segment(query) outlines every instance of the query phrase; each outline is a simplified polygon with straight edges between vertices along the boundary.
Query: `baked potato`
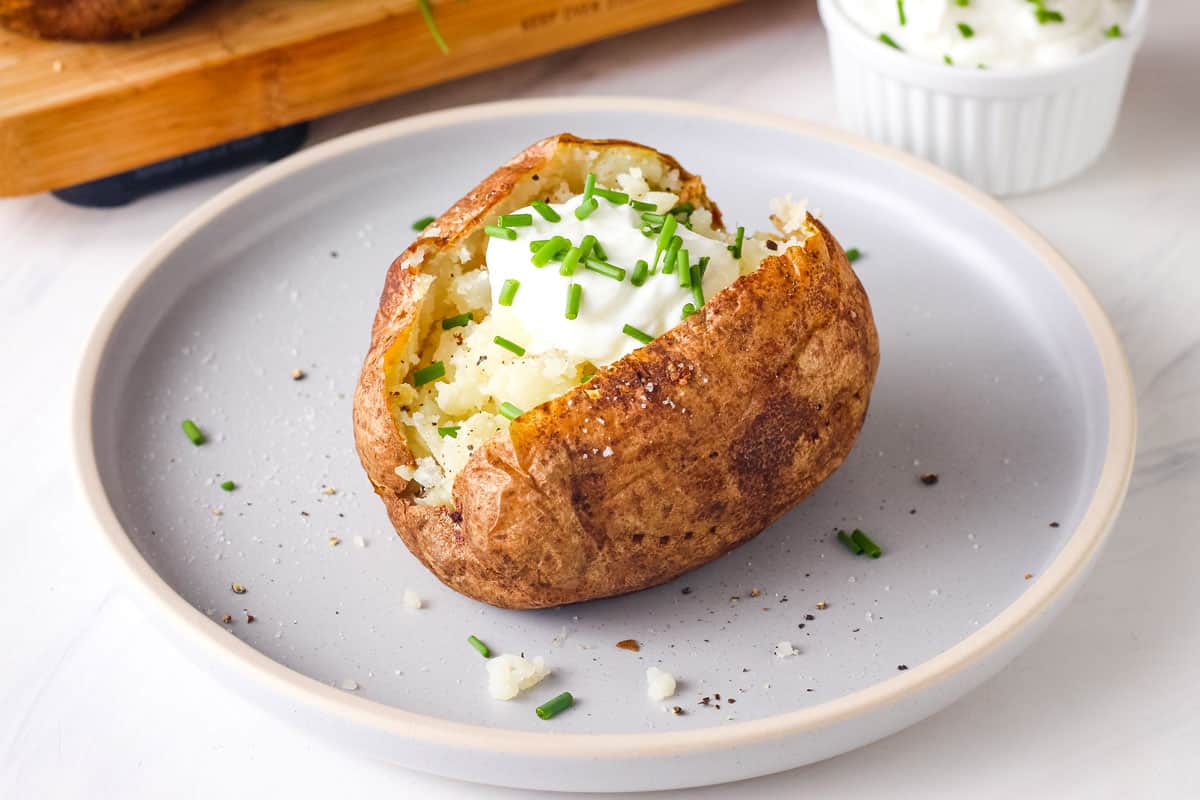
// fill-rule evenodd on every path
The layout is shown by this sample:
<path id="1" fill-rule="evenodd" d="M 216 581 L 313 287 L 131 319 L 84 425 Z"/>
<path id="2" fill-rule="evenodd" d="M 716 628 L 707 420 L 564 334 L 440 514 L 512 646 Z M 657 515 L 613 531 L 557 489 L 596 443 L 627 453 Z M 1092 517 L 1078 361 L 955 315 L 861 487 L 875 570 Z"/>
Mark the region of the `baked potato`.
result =
<path id="1" fill-rule="evenodd" d="M 838 243 L 818 220 L 787 200 L 773 203 L 775 234 L 729 234 L 701 179 L 653 148 L 626 141 L 581 139 L 565 133 L 539 141 L 502 166 L 433 223 L 390 265 L 353 404 L 356 445 L 364 468 L 405 545 L 447 586 L 499 607 L 531 609 L 572 603 L 651 588 L 712 560 L 751 538 L 807 496 L 841 464 L 861 430 L 878 364 L 878 340 L 867 296 Z M 589 271 L 618 260 L 607 242 L 607 259 L 585 256 L 593 297 L 599 284 L 620 292 L 615 319 L 594 314 L 596 323 L 619 329 L 624 310 L 652 284 L 697 299 L 649 335 L 633 328 L 627 351 L 562 352 L 583 312 L 572 319 L 567 264 L 581 244 L 553 254 L 563 266 L 537 269 L 538 252 L 551 250 L 550 239 L 527 242 L 521 266 L 534 297 L 542 284 L 566 292 L 566 306 L 555 304 L 550 344 L 535 353 L 506 340 L 502 321 L 512 316 L 511 278 L 495 301 L 499 271 L 532 219 L 548 231 L 587 220 L 584 207 L 642 225 L 622 241 L 654 248 L 654 268 Z M 688 253 L 670 250 L 684 231 L 687 245 L 712 255 L 690 265 Z M 595 324 L 577 349 L 612 342 Z M 726 273 L 706 300 L 702 296 L 720 261 Z"/>
<path id="2" fill-rule="evenodd" d="M 52 39 L 65 39 L 87 41 L 114 39 L 138 35 L 164 25 L 198 0 L 0 0 L 0 25 L 26 35 Z"/>

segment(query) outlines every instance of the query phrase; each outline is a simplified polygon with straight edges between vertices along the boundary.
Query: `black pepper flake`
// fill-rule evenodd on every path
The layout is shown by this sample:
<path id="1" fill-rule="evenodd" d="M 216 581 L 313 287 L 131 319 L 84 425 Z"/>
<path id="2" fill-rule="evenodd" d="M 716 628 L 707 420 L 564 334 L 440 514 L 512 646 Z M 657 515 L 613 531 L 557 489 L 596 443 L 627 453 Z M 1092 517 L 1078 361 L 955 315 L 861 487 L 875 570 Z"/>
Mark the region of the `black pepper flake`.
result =
<path id="1" fill-rule="evenodd" d="M 920 476 L 920 480 L 924 485 L 929 486 L 936 485 L 939 481 L 939 475 L 935 473 L 925 473 Z"/>
<path id="2" fill-rule="evenodd" d="M 730 704 L 732 704 L 736 703 L 736 699 L 734 698 L 728 698 L 727 702 Z"/>
<path id="3" fill-rule="evenodd" d="M 897 670 L 900 671 L 904 671 L 908 670 L 908 666 L 905 664 L 901 664 L 897 666 Z"/>
<path id="4" fill-rule="evenodd" d="M 917 509 L 913 508 L 909 511 L 910 516 L 911 515 L 913 515 L 917 514 Z"/>
<path id="5" fill-rule="evenodd" d="M 1055 522 L 1051 522 L 1049 526 L 1052 528 L 1056 528 L 1060 527 L 1060 525 L 1056 520 Z"/>
<path id="6" fill-rule="evenodd" d="M 456 510 L 450 513 L 450 518 L 453 523 L 458 524 L 462 522 L 463 518 L 462 513 Z"/>
<path id="7" fill-rule="evenodd" d="M 765 245 L 768 250 L 774 251 L 778 251 L 778 243 L 773 240 L 767 240 Z"/>
<path id="8" fill-rule="evenodd" d="M 715 700 L 721 700 L 721 695 L 718 693 L 714 693 L 713 697 L 714 697 Z"/>
<path id="9" fill-rule="evenodd" d="M 798 626 L 799 629 L 803 629 L 806 627 L 805 624 L 806 623 L 800 623 Z"/>
<path id="10" fill-rule="evenodd" d="M 707 706 L 711 704 L 711 697 L 705 696 L 699 702 L 699 704 Z"/>
<path id="11" fill-rule="evenodd" d="M 692 591 L 691 587 L 684 586 L 681 590 L 681 594 L 686 595 L 690 594 Z"/>
<path id="12" fill-rule="evenodd" d="M 671 710 L 673 714 L 677 716 L 685 714 L 685 711 L 679 706 L 673 706 Z"/>
<path id="13" fill-rule="evenodd" d="M 540 179 L 539 175 L 537 174 L 533 174 L 530 178 L 534 181 L 539 181 Z"/>
<path id="14" fill-rule="evenodd" d="M 339 257 L 338 251 L 334 250 L 330 250 L 330 257 L 335 259 Z"/>
<path id="15" fill-rule="evenodd" d="M 804 619 L 807 621 L 811 621 L 815 620 L 815 616 L 811 614 L 805 614 Z"/>
<path id="16" fill-rule="evenodd" d="M 856 633 L 861 631 L 861 628 L 854 628 L 856 629 L 852 629 L 852 633 Z"/>

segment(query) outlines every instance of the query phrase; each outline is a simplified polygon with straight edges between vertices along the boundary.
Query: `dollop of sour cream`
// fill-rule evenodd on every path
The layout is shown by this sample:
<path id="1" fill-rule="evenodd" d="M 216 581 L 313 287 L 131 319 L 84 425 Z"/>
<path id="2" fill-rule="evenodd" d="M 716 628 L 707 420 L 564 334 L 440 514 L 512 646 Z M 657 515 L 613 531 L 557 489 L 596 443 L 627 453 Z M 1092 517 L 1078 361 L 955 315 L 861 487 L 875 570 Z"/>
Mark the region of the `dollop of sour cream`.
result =
<path id="1" fill-rule="evenodd" d="M 1121 27 L 1129 21 L 1133 0 L 1044 0 L 1040 3 L 1023 0 L 905 0 L 901 5 L 895 0 L 838 0 L 843 13 L 874 39 L 884 34 L 908 55 L 924 60 L 966 68 L 1013 69 L 1053 65 L 1067 62 L 1121 35 Z M 901 6 L 905 17 L 902 25 L 900 18 Z"/>
<path id="2" fill-rule="evenodd" d="M 623 331 L 627 324 L 655 338 L 680 322 L 683 307 L 694 299 L 690 288 L 680 287 L 678 273 L 663 274 L 661 262 L 657 273 L 650 274 L 642 286 L 634 286 L 630 280 L 637 260 L 653 265 L 657 239 L 642 235 L 640 212 L 627 205 L 618 205 L 598 196 L 599 207 L 583 221 L 574 215 L 582 200 L 581 195 L 551 206 L 561 218 L 557 223 L 546 220 L 532 207 L 513 212 L 532 214 L 533 225 L 513 228 L 517 235 L 514 240 L 493 237 L 488 243 L 486 257 L 492 300 L 492 313 L 503 330 L 517 331 L 515 342 L 532 354 L 556 350 L 601 367 L 610 364 L 643 344 Z M 560 274 L 561 261 L 552 261 L 543 268 L 532 265 L 530 242 L 562 235 L 576 246 L 590 233 L 601 245 L 609 263 L 626 270 L 622 281 L 587 269 L 581 263 L 570 277 Z M 704 257 L 710 258 L 702 282 L 704 297 L 709 299 L 739 276 L 739 267 L 725 242 L 699 234 L 679 224 L 676 232 L 692 266 Z M 573 282 L 583 288 L 577 318 L 566 318 L 568 287 Z M 500 305 L 500 295 L 507 280 L 520 282 L 510 306 Z"/>

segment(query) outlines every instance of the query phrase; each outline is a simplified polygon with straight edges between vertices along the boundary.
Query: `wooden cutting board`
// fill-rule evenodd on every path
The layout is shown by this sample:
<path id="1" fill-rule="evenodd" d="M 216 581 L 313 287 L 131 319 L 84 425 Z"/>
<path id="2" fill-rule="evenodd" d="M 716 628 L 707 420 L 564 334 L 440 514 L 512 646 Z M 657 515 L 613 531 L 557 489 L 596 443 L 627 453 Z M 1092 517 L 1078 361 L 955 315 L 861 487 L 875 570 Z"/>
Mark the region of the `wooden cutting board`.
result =
<path id="1" fill-rule="evenodd" d="M 433 12 L 450 52 L 443 54 L 429 33 L 416 0 L 209 0 L 159 32 L 126 42 L 86 44 L 34 40 L 0 30 L 0 195 L 20 195 L 68 186 L 355 105 L 733 2 L 738 0 L 434 0 Z"/>

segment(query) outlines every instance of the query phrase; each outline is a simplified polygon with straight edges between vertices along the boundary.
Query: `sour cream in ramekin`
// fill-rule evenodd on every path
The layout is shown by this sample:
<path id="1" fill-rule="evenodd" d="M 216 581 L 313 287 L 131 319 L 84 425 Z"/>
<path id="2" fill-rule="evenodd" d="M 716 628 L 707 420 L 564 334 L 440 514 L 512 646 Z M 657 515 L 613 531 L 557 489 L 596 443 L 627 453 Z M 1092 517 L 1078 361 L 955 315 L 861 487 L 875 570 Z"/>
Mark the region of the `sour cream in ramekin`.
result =
<path id="1" fill-rule="evenodd" d="M 1113 134 L 1134 55 L 1145 34 L 1149 0 L 818 0 L 821 18 L 828 34 L 837 100 L 843 123 L 850 129 L 925 158 L 995 194 L 1014 194 L 1044 189 L 1078 174 L 1099 157 Z"/>
<path id="2" fill-rule="evenodd" d="M 1048 66 L 1064 63 L 1121 36 L 1133 10 L 1131 0 L 939 0 L 837 0 L 844 14 L 866 33 L 914 57 L 931 62 L 970 68 L 1006 69 Z"/>

